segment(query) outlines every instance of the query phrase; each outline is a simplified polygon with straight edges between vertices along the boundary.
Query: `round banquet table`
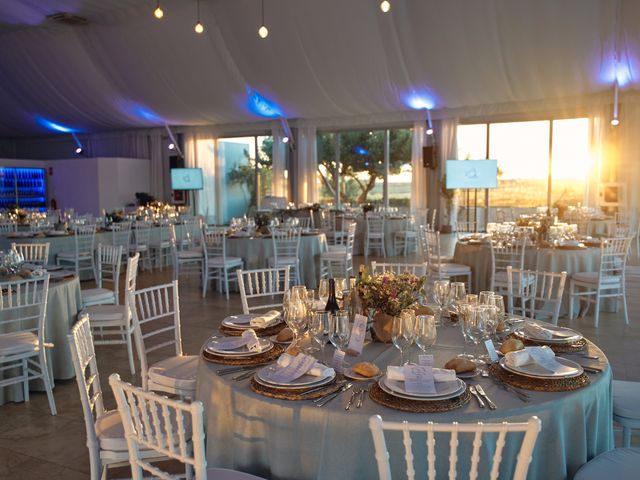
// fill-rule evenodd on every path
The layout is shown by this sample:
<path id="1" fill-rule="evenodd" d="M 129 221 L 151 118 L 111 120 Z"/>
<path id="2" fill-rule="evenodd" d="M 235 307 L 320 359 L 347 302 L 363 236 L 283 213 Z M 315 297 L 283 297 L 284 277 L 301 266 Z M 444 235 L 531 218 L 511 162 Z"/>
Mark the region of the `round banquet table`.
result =
<path id="1" fill-rule="evenodd" d="M 560 311 L 560 315 L 567 315 L 569 304 L 569 276 L 573 273 L 598 271 L 600 259 L 600 247 L 592 247 L 580 249 L 563 249 L 526 247 L 524 265 L 526 269 L 551 272 L 566 271 L 568 275 L 565 287 Z M 475 243 L 457 242 L 454 250 L 453 262 L 470 266 L 472 270 L 472 290 L 476 293 L 490 288 L 491 276 L 491 258 L 490 247 L 483 243 Z M 603 302 L 603 308 L 610 309 L 615 302 L 608 300 Z M 574 311 L 578 313 L 578 302 L 574 299 Z"/>
<path id="2" fill-rule="evenodd" d="M 461 408 L 443 413 L 406 413 L 382 406 L 367 397 L 362 408 L 345 411 L 344 406 L 350 396 L 347 392 L 320 409 L 310 401 L 291 401 L 268 398 L 253 392 L 248 380 L 232 381 L 231 376 L 221 377 L 214 372 L 222 366 L 200 359 L 197 381 L 196 398 L 204 403 L 208 465 L 238 469 L 273 479 L 368 479 L 379 478 L 367 419 L 377 413 L 386 421 L 433 422 L 522 422 L 534 415 L 541 419 L 542 427 L 534 452 L 528 479 L 569 479 L 583 463 L 613 447 L 611 384 L 611 370 L 603 353 L 590 342 L 588 352 L 597 354 L 601 359 L 593 364 L 604 368 L 603 373 L 590 375 L 591 384 L 573 392 L 545 392 L 529 391 L 531 403 L 524 403 L 513 394 L 500 388 L 489 378 L 477 377 L 478 381 L 498 407 L 495 411 L 480 409 L 474 399 Z M 438 328 L 438 342 L 428 352 L 434 354 L 434 366 L 440 366 L 461 351 L 462 336 L 459 329 L 448 325 Z M 382 368 L 389 364 L 398 364 L 399 356 L 393 346 L 374 343 L 366 345 L 359 360 L 372 361 Z M 387 438 L 393 472 L 405 472 L 400 436 Z M 423 438 L 414 440 L 417 472 L 424 471 L 425 443 Z M 470 442 L 459 450 L 458 473 L 468 472 Z M 513 468 L 513 459 L 507 460 L 519 442 L 507 442 L 502 468 Z M 439 442 L 443 450 L 435 456 L 448 464 L 448 442 Z M 479 478 L 487 478 L 481 470 Z M 328 345 L 327 356 L 333 352 Z"/>
<path id="3" fill-rule="evenodd" d="M 269 238 L 237 237 L 229 236 L 226 243 L 227 249 L 227 255 L 242 258 L 244 263 L 244 269 L 254 269 L 267 268 L 268 258 L 273 256 L 273 240 Z M 326 235 L 322 234 L 302 234 L 300 245 L 300 263 L 299 261 L 300 274 L 303 284 L 310 288 L 317 288 L 318 280 L 320 276 L 320 254 L 327 249 Z"/>
<path id="4" fill-rule="evenodd" d="M 77 277 L 73 276 L 72 278 L 55 281 L 51 281 L 47 299 L 45 333 L 45 341 L 53 343 L 55 347 L 47 349 L 47 355 L 48 367 L 54 379 L 69 379 L 74 378 L 75 374 L 68 346 L 66 337 L 75 321 L 78 313 L 82 308 L 82 300 L 80 290 L 80 283 Z M 22 384 L 11 385 L 0 389 L 0 405 L 9 401 L 23 402 Z M 41 380 L 31 382 L 31 390 L 45 390 Z"/>

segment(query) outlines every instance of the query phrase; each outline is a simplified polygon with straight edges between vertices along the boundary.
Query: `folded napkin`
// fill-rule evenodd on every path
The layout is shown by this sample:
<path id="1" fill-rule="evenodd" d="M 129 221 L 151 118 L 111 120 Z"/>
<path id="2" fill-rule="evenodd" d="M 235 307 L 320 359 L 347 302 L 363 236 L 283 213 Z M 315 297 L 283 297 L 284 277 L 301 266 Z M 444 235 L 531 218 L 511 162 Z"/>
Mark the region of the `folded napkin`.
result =
<path id="1" fill-rule="evenodd" d="M 240 230 L 235 232 L 230 236 L 235 237 L 249 237 L 250 235 L 250 233 L 249 232 Z"/>
<path id="2" fill-rule="evenodd" d="M 457 377 L 456 376 L 455 370 L 447 369 L 433 368 L 434 380 L 436 382 L 447 382 L 456 381 Z M 387 379 L 391 380 L 400 381 L 405 381 L 405 375 L 404 377 L 403 367 L 399 366 L 387 366 Z"/>
<path id="3" fill-rule="evenodd" d="M 264 328 L 276 322 L 281 313 L 275 310 L 271 310 L 259 316 L 258 316 L 251 319 L 250 322 L 251 327 Z"/>
<path id="4" fill-rule="evenodd" d="M 524 331 L 530 338 L 542 340 L 548 340 L 562 338 L 566 338 L 575 336 L 574 332 L 563 330 L 546 328 L 536 323 L 532 322 L 526 322 L 524 325 Z"/>
<path id="5" fill-rule="evenodd" d="M 254 330 L 252 329 L 246 329 L 240 337 L 230 337 L 221 339 L 215 342 L 215 348 L 218 350 L 234 350 L 245 346 L 250 352 L 262 352 L 262 346 Z"/>
<path id="6" fill-rule="evenodd" d="M 560 363 L 555 359 L 555 354 L 551 348 L 547 346 L 543 346 L 541 347 L 527 347 L 522 350 L 509 352 L 505 356 L 505 361 L 508 367 L 514 368 L 536 364 L 548 371 L 552 373 L 558 373 L 568 368 Z"/>
<path id="7" fill-rule="evenodd" d="M 319 377 L 327 377 L 333 375 L 334 370 L 331 368 L 317 362 L 311 366 L 311 367 L 306 373 L 306 374 Z M 277 365 L 283 368 L 287 366 L 292 362 L 295 357 L 284 352 L 277 361 Z"/>

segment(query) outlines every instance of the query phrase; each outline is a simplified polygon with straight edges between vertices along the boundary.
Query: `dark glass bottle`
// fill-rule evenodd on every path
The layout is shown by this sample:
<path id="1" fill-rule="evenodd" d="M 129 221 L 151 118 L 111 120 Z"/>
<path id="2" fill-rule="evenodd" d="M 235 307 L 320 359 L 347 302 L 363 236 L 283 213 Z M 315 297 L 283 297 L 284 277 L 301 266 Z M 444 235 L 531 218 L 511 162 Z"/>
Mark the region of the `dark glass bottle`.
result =
<path id="1" fill-rule="evenodd" d="M 335 280 L 331 277 L 329 280 L 329 295 L 327 303 L 324 311 L 330 312 L 333 314 L 340 310 L 339 304 L 338 304 L 336 296 Z"/>

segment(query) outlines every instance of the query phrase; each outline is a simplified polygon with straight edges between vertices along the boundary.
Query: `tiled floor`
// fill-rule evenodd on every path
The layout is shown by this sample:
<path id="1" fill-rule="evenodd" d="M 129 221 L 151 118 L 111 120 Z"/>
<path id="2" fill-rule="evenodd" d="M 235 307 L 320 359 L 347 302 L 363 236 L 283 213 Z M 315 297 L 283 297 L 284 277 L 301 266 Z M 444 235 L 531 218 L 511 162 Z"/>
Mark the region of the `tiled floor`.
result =
<path id="1" fill-rule="evenodd" d="M 0 405 L 0 479 L 86 479 L 89 475 L 89 462 L 87 454 L 85 428 L 75 380 L 56 381 L 55 398 L 59 414 L 55 418 L 50 415 L 45 394 L 33 392 L 30 403 Z M 629 267 L 628 292 L 630 326 L 625 324 L 621 314 L 602 313 L 599 328 L 594 329 L 592 317 L 572 321 L 561 319 L 560 323 L 580 330 L 603 349 L 611 362 L 615 378 L 640 381 L 640 267 Z M 197 354 L 203 342 L 216 330 L 219 323 L 226 315 L 238 312 L 241 308 L 238 294 L 232 293 L 229 302 L 219 292 L 211 292 L 205 300 L 201 298 L 198 280 L 192 279 L 181 280 L 180 289 L 183 343 L 185 352 L 189 354 Z M 113 409 L 114 403 L 107 381 L 108 375 L 113 372 L 119 372 L 123 378 L 139 385 L 140 380 L 130 375 L 124 346 L 105 346 L 96 348 L 106 406 Z M 170 270 L 139 275 L 138 288 L 170 281 L 171 275 Z M 639 264 L 635 258 L 632 263 Z"/>

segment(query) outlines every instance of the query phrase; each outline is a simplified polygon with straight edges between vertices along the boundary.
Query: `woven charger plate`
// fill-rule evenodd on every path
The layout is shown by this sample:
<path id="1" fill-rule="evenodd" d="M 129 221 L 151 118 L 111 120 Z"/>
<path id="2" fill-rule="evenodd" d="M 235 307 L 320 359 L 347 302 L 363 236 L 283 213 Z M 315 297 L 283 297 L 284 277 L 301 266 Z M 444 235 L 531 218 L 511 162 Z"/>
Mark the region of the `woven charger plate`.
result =
<path id="1" fill-rule="evenodd" d="M 584 338 L 570 344 L 563 344 L 551 343 L 540 340 L 535 341 L 527 339 L 524 339 L 514 334 L 510 334 L 505 338 L 514 338 L 522 341 L 525 346 L 548 346 L 556 353 L 569 353 L 581 351 L 585 348 L 587 344 L 587 340 Z"/>
<path id="2" fill-rule="evenodd" d="M 274 325 L 270 326 L 266 328 L 253 329 L 258 337 L 267 337 L 278 334 L 282 330 L 286 327 L 285 322 L 281 322 Z M 237 329 L 231 328 L 221 325 L 219 329 L 220 332 L 228 336 L 241 336 L 244 331 L 243 329 Z"/>
<path id="3" fill-rule="evenodd" d="M 206 361 L 213 363 L 229 365 L 238 365 L 242 366 L 249 365 L 259 365 L 269 363 L 275 360 L 283 353 L 284 349 L 282 346 L 275 344 L 272 349 L 260 354 L 246 357 L 227 356 L 217 355 L 209 352 L 203 349 L 201 354 Z"/>
<path id="4" fill-rule="evenodd" d="M 499 364 L 495 363 L 489 367 L 490 374 L 503 382 L 512 386 L 529 390 L 552 392 L 571 391 L 580 389 L 590 384 L 590 378 L 584 373 L 576 377 L 557 379 L 542 379 L 527 377 L 510 372 L 504 369 Z"/>
<path id="5" fill-rule="evenodd" d="M 290 390 L 271 388 L 259 383 L 253 378 L 252 379 L 250 385 L 253 391 L 259 394 L 267 397 L 285 400 L 309 400 L 319 398 L 336 390 L 336 382 L 334 381 L 326 385 L 326 388 L 310 394 L 304 395 L 304 390 L 296 389 L 298 390 Z"/>
<path id="6" fill-rule="evenodd" d="M 465 405 L 470 401 L 471 395 L 468 388 L 458 397 L 442 400 L 427 401 L 413 400 L 397 397 L 384 392 L 376 382 L 370 388 L 369 393 L 369 397 L 375 402 L 389 408 L 402 411 L 416 413 L 436 413 L 449 411 L 457 409 Z"/>

